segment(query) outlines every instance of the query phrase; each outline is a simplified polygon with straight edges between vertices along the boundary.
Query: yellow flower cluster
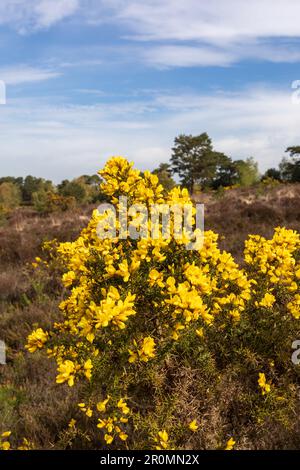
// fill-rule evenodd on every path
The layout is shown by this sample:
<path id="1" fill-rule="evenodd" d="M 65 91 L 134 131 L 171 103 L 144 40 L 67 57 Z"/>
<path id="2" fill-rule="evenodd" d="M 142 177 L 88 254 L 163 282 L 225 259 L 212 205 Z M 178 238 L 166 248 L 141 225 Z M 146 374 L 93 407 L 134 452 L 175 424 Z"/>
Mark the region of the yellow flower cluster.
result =
<path id="1" fill-rule="evenodd" d="M 70 360 L 66 360 L 60 363 L 58 367 L 58 371 L 59 373 L 56 378 L 56 383 L 60 384 L 66 382 L 67 382 L 70 387 L 73 387 L 76 375 L 79 371 L 82 372 L 85 377 L 89 380 L 91 379 L 91 371 L 93 367 L 91 359 L 87 359 L 81 367 L 81 365 Z"/>
<path id="2" fill-rule="evenodd" d="M 112 444 L 114 440 L 118 438 L 121 441 L 127 441 L 128 435 L 124 429 L 127 425 L 131 411 L 123 397 L 116 401 L 115 402 L 109 394 L 105 399 L 93 405 L 92 404 L 80 403 L 78 405 L 79 409 L 89 418 L 98 414 L 97 423 L 97 428 L 103 430 L 103 438 L 106 444 L 108 445 Z M 67 427 L 74 428 L 76 424 L 76 420 L 72 419 Z"/>
<path id="3" fill-rule="evenodd" d="M 111 196 L 113 204 L 118 202 L 117 196 L 121 195 L 130 197 L 135 203 L 147 201 L 150 204 L 163 202 L 162 193 L 163 195 L 163 187 L 159 184 L 158 177 L 146 171 L 142 177 L 139 171 L 132 168 L 133 163 L 130 163 L 122 157 L 114 157 L 108 162 L 103 170 L 99 171 L 100 176 L 105 180 L 101 185 L 101 189 L 106 195 Z"/>
<path id="4" fill-rule="evenodd" d="M 135 361 L 139 360 L 143 362 L 148 362 L 149 360 L 150 359 L 155 357 L 155 342 L 153 338 L 151 337 L 147 337 L 143 339 L 141 347 L 139 349 L 137 342 L 135 341 L 133 342 L 135 349 L 134 351 L 130 349 L 128 351 L 130 355 L 129 360 L 130 363 L 137 362 Z"/>
<path id="5" fill-rule="evenodd" d="M 6 431 L 1 434 L 0 441 L 0 450 L 10 450 L 11 446 L 10 443 L 7 439 L 11 435 L 11 431 Z"/>
<path id="6" fill-rule="evenodd" d="M 38 328 L 38 329 L 32 332 L 28 337 L 28 342 L 26 346 L 26 347 L 30 353 L 34 353 L 37 349 L 42 349 L 47 341 L 49 336 L 47 332 L 46 334 L 41 328 Z"/>
<path id="7" fill-rule="evenodd" d="M 184 333 L 192 328 L 196 335 L 203 336 L 203 327 L 214 323 L 222 325 L 227 321 L 238 322 L 253 298 L 256 307 L 270 309 L 276 302 L 276 288 L 279 282 L 288 292 L 287 310 L 295 317 L 299 317 L 299 267 L 294 256 L 300 245 L 299 233 L 282 228 L 276 229 L 273 239 L 269 240 L 251 235 L 246 243 L 245 260 L 249 268 L 247 273 L 239 267 L 229 253 L 220 251 L 217 245 L 218 236 L 210 231 L 206 231 L 202 250 L 187 251 L 180 240 L 173 236 L 169 239 L 142 238 L 137 240 L 113 238 L 99 239 L 97 235 L 97 225 L 101 217 L 98 212 L 94 211 L 91 221 L 74 243 L 61 243 L 57 249 L 58 255 L 66 268 L 63 278 L 64 285 L 70 289 L 69 297 L 61 303 L 60 308 L 64 315 L 64 321 L 55 325 L 50 353 L 58 362 L 58 383 L 67 382 L 71 387 L 78 372 L 90 379 L 92 366 L 86 374 L 84 367 L 87 360 L 93 361 L 100 354 L 110 353 L 115 331 L 126 330 L 126 325 L 147 324 L 143 342 L 139 346 L 136 339 L 129 345 L 130 363 L 140 360 L 145 363 L 156 354 L 155 344 L 151 335 L 152 329 L 158 320 L 161 326 L 158 341 L 162 346 L 170 339 L 178 341 Z M 100 174 L 104 180 L 101 188 L 118 208 L 119 195 L 125 195 L 134 203 L 144 202 L 148 205 L 155 203 L 175 204 L 192 202 L 186 189 L 174 188 L 165 197 L 157 178 L 149 173 L 142 175 L 123 157 L 115 157 L 110 160 Z M 50 337 L 40 328 L 28 336 L 28 350 L 32 352 L 43 347 Z M 55 339 L 66 335 L 75 339 L 69 346 L 55 345 Z M 265 290 L 261 295 L 256 291 L 259 275 L 265 278 Z"/>
<path id="8" fill-rule="evenodd" d="M 234 447 L 236 443 L 234 439 L 231 437 L 227 442 L 225 449 L 227 451 L 233 450 Z"/>
<path id="9" fill-rule="evenodd" d="M 94 324 L 96 329 L 107 327 L 110 323 L 120 329 L 124 329 L 129 316 L 135 315 L 134 305 L 135 295 L 133 295 L 129 292 L 123 302 L 117 289 L 111 286 L 110 287 L 105 299 L 101 300 L 99 307 L 93 301 L 89 306 L 88 313 Z M 79 326 L 84 325 L 85 327 L 85 322 L 80 321 Z"/>
<path id="10" fill-rule="evenodd" d="M 271 391 L 271 387 L 270 384 L 267 383 L 266 378 L 264 373 L 259 373 L 258 384 L 262 391 L 262 395 L 264 395 L 270 392 Z"/>
<path id="11" fill-rule="evenodd" d="M 287 309 L 296 319 L 300 317 L 299 300 L 300 278 L 299 251 L 300 253 L 300 235 L 295 231 L 277 227 L 275 231 L 273 238 L 268 240 L 263 237 L 255 235 L 251 235 L 245 244 L 245 259 L 249 270 L 259 288 L 263 285 L 265 286 L 264 294 L 260 301 L 254 302 L 257 307 L 271 308 L 276 304 L 277 292 L 282 298 L 283 294 L 288 300 L 286 304 Z"/>
<path id="12" fill-rule="evenodd" d="M 48 265 L 47 261 L 43 260 L 39 257 L 35 257 L 35 261 L 31 263 L 32 267 L 35 269 L 41 266 L 47 267 Z"/>
<path id="13" fill-rule="evenodd" d="M 267 308 L 272 308 L 273 305 L 276 301 L 276 299 L 273 294 L 271 294 L 267 292 L 261 300 L 262 301 L 258 302 L 256 300 L 255 304 L 258 308 L 259 306 Z"/>
<path id="14" fill-rule="evenodd" d="M 189 429 L 193 432 L 197 432 L 197 431 L 199 427 L 197 423 L 197 420 L 195 419 L 193 420 L 189 423 Z"/>
<path id="15" fill-rule="evenodd" d="M 149 283 L 152 288 L 155 284 L 156 285 L 160 287 L 164 289 L 165 285 L 163 281 L 163 273 L 158 272 L 156 269 L 152 269 L 149 274 Z"/>
<path id="16" fill-rule="evenodd" d="M 99 223 L 103 223 L 103 215 L 95 210 L 88 225 L 74 242 L 61 243 L 55 248 L 57 259 L 63 268 L 62 278 L 67 296 L 60 304 L 61 318 L 48 333 L 39 328 L 29 335 L 27 348 L 31 353 L 46 347 L 49 357 L 55 358 L 58 370 L 57 383 L 65 383 L 72 387 L 78 379 L 96 380 L 103 367 L 112 368 L 117 378 L 110 372 L 105 377 L 102 393 L 106 398 L 93 409 L 92 405 L 80 404 L 79 408 L 89 417 L 99 412 L 98 428 L 103 429 L 105 444 L 112 444 L 117 437 L 126 442 L 129 408 L 124 400 L 114 401 L 116 382 L 123 395 L 128 392 L 131 377 L 140 371 L 164 361 L 169 350 L 173 351 L 190 341 L 203 345 L 211 335 L 225 341 L 236 330 L 242 335 L 253 319 L 270 318 L 274 312 L 283 312 L 282 321 L 292 321 L 300 317 L 300 297 L 299 293 L 300 275 L 300 237 L 297 232 L 278 227 L 271 241 L 259 236 L 250 236 L 245 245 L 245 269 L 240 268 L 231 254 L 218 248 L 218 235 L 211 231 L 205 231 L 201 249 L 186 250 L 187 232 L 180 237 L 175 236 L 177 228 L 175 219 L 171 220 L 170 238 L 143 237 L 138 239 L 119 237 L 121 226 L 117 219 L 115 235 L 101 240 L 97 232 Z M 116 157 L 109 160 L 100 174 L 103 179 L 101 189 L 120 214 L 123 209 L 119 196 L 126 196 L 130 204 L 144 203 L 148 208 L 153 204 L 173 205 L 191 202 L 188 190 L 175 187 L 166 195 L 156 177 L 147 172 L 141 174 L 124 158 Z M 169 449 L 169 435 L 163 429 L 155 436 L 157 449 Z M 264 394 L 270 392 L 270 385 L 266 381 L 264 374 L 260 373 L 259 384 Z M 199 424 L 194 419 L 188 426 L 191 431 L 196 432 Z M 137 220 L 133 215 L 129 217 L 129 225 L 138 225 Z M 226 445 L 233 449 L 234 442 L 232 438 Z M 247 350 L 248 344 L 239 349 Z M 196 215 L 192 210 L 191 219 Z"/>
<path id="17" fill-rule="evenodd" d="M 97 428 L 105 430 L 104 437 L 105 442 L 109 445 L 118 437 L 122 441 L 126 441 L 129 435 L 124 432 L 123 426 L 128 424 L 128 417 L 130 413 L 130 409 L 125 401 L 122 397 L 117 403 L 115 408 L 112 413 L 106 413 L 107 417 L 101 416 L 98 420 Z M 111 398 L 109 395 L 107 398 L 101 402 L 96 405 L 98 411 L 101 415 L 107 411 L 107 406 Z"/>
<path id="18" fill-rule="evenodd" d="M 88 406 L 87 407 L 85 403 L 79 403 L 78 406 L 80 410 L 84 413 L 85 413 L 86 416 L 90 418 L 93 414 L 93 410 Z M 70 424 L 69 422 L 69 426 L 70 428 Z"/>
<path id="19" fill-rule="evenodd" d="M 8 439 L 12 435 L 11 431 L 4 431 L 0 436 L 0 450 L 6 451 L 9 450 L 13 450 L 10 443 Z M 16 449 L 25 451 L 34 449 L 34 447 L 33 443 L 28 440 L 27 438 L 23 438 L 21 443 Z"/>
<path id="20" fill-rule="evenodd" d="M 168 433 L 164 430 L 160 431 L 159 431 L 157 435 L 154 439 L 155 445 L 155 449 L 158 450 L 168 450 L 169 448 L 169 437 Z"/>
<path id="21" fill-rule="evenodd" d="M 288 311 L 297 319 L 299 319 L 300 317 L 300 294 L 296 294 L 293 299 L 289 302 L 288 301 L 287 307 Z"/>

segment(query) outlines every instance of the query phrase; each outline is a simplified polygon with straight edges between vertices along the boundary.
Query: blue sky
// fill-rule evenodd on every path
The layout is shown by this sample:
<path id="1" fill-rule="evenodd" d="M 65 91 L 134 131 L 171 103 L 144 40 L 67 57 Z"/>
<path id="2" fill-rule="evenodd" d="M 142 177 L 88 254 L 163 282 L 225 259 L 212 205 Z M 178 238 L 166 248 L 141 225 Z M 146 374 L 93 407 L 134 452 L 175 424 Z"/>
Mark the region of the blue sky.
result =
<path id="1" fill-rule="evenodd" d="M 152 168 L 169 159 L 174 137 L 180 133 L 209 133 L 216 149 L 236 158 L 252 156 L 258 160 L 261 171 L 278 164 L 287 146 L 300 144 L 300 101 L 293 96 L 292 82 L 300 78 L 300 2 L 296 0 L 212 0 L 208 2 L 200 0 L 143 0 L 0 0 L 0 79 L 7 84 L 7 104 L 0 106 L 0 128 L 1 138 L 0 175 L 38 175 L 58 181 L 85 173 L 95 173 L 111 155 L 125 155 L 141 169 Z"/>

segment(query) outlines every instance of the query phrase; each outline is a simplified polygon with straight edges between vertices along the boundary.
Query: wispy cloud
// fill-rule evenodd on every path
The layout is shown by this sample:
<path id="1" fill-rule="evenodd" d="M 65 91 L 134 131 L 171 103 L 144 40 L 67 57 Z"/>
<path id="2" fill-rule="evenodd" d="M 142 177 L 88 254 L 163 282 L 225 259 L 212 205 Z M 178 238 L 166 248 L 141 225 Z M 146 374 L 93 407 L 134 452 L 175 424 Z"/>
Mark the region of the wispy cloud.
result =
<path id="1" fill-rule="evenodd" d="M 164 46 L 160 46 L 148 48 L 144 50 L 143 56 L 146 62 L 152 65 L 159 67 L 186 66 L 184 67 L 195 66 L 227 66 L 234 62 L 235 58 L 232 53 L 225 51 L 213 49 L 210 47 L 197 47 L 178 45 L 168 45 Z"/>
<path id="2" fill-rule="evenodd" d="M 80 0 L 25 0 L 1 0 L 0 7 L 0 24 L 6 24 L 10 25 L 16 29 L 21 33 L 25 33 L 30 31 L 34 31 L 49 27 L 59 22 L 68 17 L 72 16 L 78 9 L 80 5 Z"/>
<path id="3" fill-rule="evenodd" d="M 39 82 L 59 77 L 61 74 L 60 72 L 42 68 L 32 67 L 25 64 L 21 64 L 8 67 L 0 67 L 0 79 L 4 81 L 8 85 L 17 85 L 21 84 Z"/>
<path id="4" fill-rule="evenodd" d="M 300 62 L 300 56 L 299 45 L 295 44 L 285 45 L 271 44 L 270 41 L 253 41 L 243 43 L 238 45 L 234 44 L 227 48 L 221 47 L 197 45 L 185 46 L 187 45 L 169 45 L 151 46 L 143 49 L 142 56 L 143 60 L 148 64 L 159 68 L 182 67 L 203 67 L 212 66 L 227 67 L 236 63 L 242 60 L 255 60 L 279 63 L 291 63 Z"/>
<path id="5" fill-rule="evenodd" d="M 102 166 L 111 154 L 123 154 L 134 160 L 141 169 L 153 168 L 163 161 L 168 161 L 174 137 L 182 132 L 195 134 L 207 131 L 212 138 L 216 148 L 227 153 L 234 158 L 242 158 L 252 155 L 258 160 L 262 170 L 279 163 L 286 147 L 298 143 L 300 120 L 300 105 L 292 103 L 290 91 L 262 88 L 251 88 L 238 93 L 216 93 L 209 96 L 198 94 L 175 93 L 147 95 L 143 100 L 111 103 L 102 103 L 92 106 L 53 105 L 49 102 L 41 104 L 39 100 L 23 102 L 19 100 L 1 109 L 0 120 L 2 155 L 6 155 L 1 164 L 1 173 L 27 174 L 32 173 L 50 177 L 57 181 L 65 177 L 75 176 L 87 172 L 93 173 Z"/>
<path id="6" fill-rule="evenodd" d="M 116 0 L 104 1 L 86 0 L 90 7 L 86 16 L 92 18 L 93 23 L 106 21 L 126 26 L 128 32 L 125 38 L 144 43 L 141 47 L 144 51 L 144 58 L 146 62 L 159 67 L 184 66 L 226 66 L 244 59 L 256 59 L 274 62 L 300 62 L 299 44 L 292 41 L 300 38 L 299 18 L 300 14 L 300 3 L 296 0 L 243 0 L 211 0 L 207 2 L 196 0 L 145 0 L 141 2 L 134 0 Z"/>
<path id="7" fill-rule="evenodd" d="M 138 44 L 141 51 L 139 57 L 147 63 L 158 67 L 218 66 L 226 66 L 244 59 L 255 59 L 278 62 L 300 62 L 299 44 L 296 40 L 300 39 L 299 19 L 300 15 L 300 4 L 298 0 L 211 0 L 207 2 L 195 0 L 117 0 L 0 0 L 0 24 L 7 24 L 21 33 L 29 33 L 49 28 L 64 20 L 73 21 L 79 24 L 99 25 L 99 29 L 104 23 L 112 25 L 116 32 L 116 36 Z"/>
<path id="8" fill-rule="evenodd" d="M 196 0 L 187 0 L 183 2 L 179 0 L 145 0 L 141 3 L 137 0 L 120 0 L 100 1 L 90 0 L 90 4 L 96 9 L 98 4 L 99 17 L 102 18 L 104 6 L 110 7 L 113 19 L 127 23 L 138 38 L 142 40 L 171 40 L 185 41 L 198 40 L 213 44 L 222 44 L 226 41 L 231 43 L 248 38 L 284 37 L 299 37 L 300 33 L 298 20 L 300 13 L 300 3 L 296 0 L 254 0 L 250 2 L 245 0 L 211 0 L 207 2 Z"/>

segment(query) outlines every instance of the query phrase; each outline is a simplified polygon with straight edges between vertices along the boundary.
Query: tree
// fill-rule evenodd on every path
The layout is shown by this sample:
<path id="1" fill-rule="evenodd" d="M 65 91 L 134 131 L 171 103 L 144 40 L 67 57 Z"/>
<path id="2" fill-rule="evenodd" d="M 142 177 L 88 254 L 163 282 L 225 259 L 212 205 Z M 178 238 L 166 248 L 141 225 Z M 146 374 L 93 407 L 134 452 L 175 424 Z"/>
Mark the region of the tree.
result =
<path id="1" fill-rule="evenodd" d="M 253 157 L 250 157 L 245 160 L 238 160 L 234 162 L 237 170 L 237 174 L 238 174 L 236 183 L 242 186 L 250 186 L 258 182 L 260 178 L 259 170 L 258 169 L 258 165 L 255 161 Z"/>
<path id="2" fill-rule="evenodd" d="M 71 181 L 67 180 L 63 180 L 57 187 L 59 194 L 65 197 L 71 197 L 75 198 L 76 202 L 80 204 L 85 203 L 92 203 L 101 202 L 105 199 L 105 195 L 99 190 L 102 179 L 97 175 L 83 175 L 76 178 Z"/>
<path id="3" fill-rule="evenodd" d="M 176 184 L 172 177 L 172 172 L 170 164 L 166 163 L 161 163 L 158 168 L 153 171 L 153 174 L 157 175 L 159 182 L 164 188 L 164 189 L 168 191 L 172 189 Z"/>
<path id="4" fill-rule="evenodd" d="M 83 175 L 72 181 L 74 181 L 80 184 L 84 187 L 86 193 L 85 202 L 92 203 L 101 202 L 105 199 L 105 195 L 100 191 L 100 185 L 102 181 L 102 179 L 96 174 L 92 175 Z"/>
<path id="5" fill-rule="evenodd" d="M 286 152 L 290 152 L 289 159 L 285 158 L 284 157 L 282 161 L 279 166 L 282 178 L 284 180 L 292 182 L 300 182 L 300 146 L 294 146 L 292 147 L 287 147 Z"/>
<path id="6" fill-rule="evenodd" d="M 217 189 L 222 186 L 223 187 L 227 187 L 236 184 L 238 177 L 238 173 L 237 168 L 235 164 L 232 160 L 225 156 L 225 159 L 221 160 L 216 169 L 216 175 L 213 181 L 212 185 L 213 189 Z"/>
<path id="7" fill-rule="evenodd" d="M 40 191 L 33 193 L 32 197 L 33 201 L 34 208 L 39 212 L 43 214 L 47 214 L 55 212 L 65 211 L 72 208 L 76 202 L 74 197 L 70 196 L 63 196 L 57 193 L 41 189 Z"/>
<path id="8" fill-rule="evenodd" d="M 262 178 L 262 182 L 263 181 L 267 179 L 270 179 L 278 181 L 281 181 L 281 174 L 279 169 L 273 168 L 269 168 L 265 173 Z"/>
<path id="9" fill-rule="evenodd" d="M 10 183 L 12 183 L 18 187 L 19 187 L 20 191 L 22 189 L 23 185 L 24 182 L 23 177 L 14 177 L 8 176 L 6 177 L 1 177 L 0 180 L 0 185 L 5 182 Z"/>
<path id="10" fill-rule="evenodd" d="M 19 187 L 15 184 L 11 182 L 5 182 L 0 185 L 0 212 L 5 215 L 15 208 L 18 207 L 21 201 L 21 193 Z"/>
<path id="11" fill-rule="evenodd" d="M 48 201 L 49 201 L 48 195 L 49 193 L 43 188 L 38 191 L 34 192 L 32 195 L 32 203 L 34 207 L 38 212 L 42 213 L 46 213 L 51 212 L 50 210 Z"/>
<path id="12" fill-rule="evenodd" d="M 58 185 L 58 190 L 59 194 L 65 197 L 74 197 L 77 202 L 77 203 L 81 203 L 86 202 L 86 198 L 87 194 L 84 184 L 75 180 L 71 181 L 67 180 L 63 180 L 61 184 Z"/>
<path id="13" fill-rule="evenodd" d="M 74 181 L 80 182 L 83 184 L 89 185 L 89 186 L 97 188 L 98 191 L 100 183 L 101 185 L 102 179 L 96 174 L 92 175 L 83 175 L 75 179 L 77 180 Z"/>
<path id="14" fill-rule="evenodd" d="M 42 190 L 46 191 L 52 191 L 54 190 L 53 185 L 51 181 L 40 178 L 34 177 L 30 175 L 29 175 L 25 178 L 22 189 L 22 193 L 23 201 L 28 203 L 32 203 L 33 201 L 32 196 L 33 198 L 33 194 Z"/>
<path id="15" fill-rule="evenodd" d="M 178 174 L 182 185 L 186 186 L 192 194 L 195 183 L 199 184 L 203 187 L 212 186 L 220 170 L 231 162 L 231 159 L 222 153 L 214 151 L 212 146 L 212 142 L 207 133 L 203 133 L 197 136 L 187 135 L 182 134 L 175 138 L 175 144 L 172 150 L 171 165 L 173 173 Z"/>

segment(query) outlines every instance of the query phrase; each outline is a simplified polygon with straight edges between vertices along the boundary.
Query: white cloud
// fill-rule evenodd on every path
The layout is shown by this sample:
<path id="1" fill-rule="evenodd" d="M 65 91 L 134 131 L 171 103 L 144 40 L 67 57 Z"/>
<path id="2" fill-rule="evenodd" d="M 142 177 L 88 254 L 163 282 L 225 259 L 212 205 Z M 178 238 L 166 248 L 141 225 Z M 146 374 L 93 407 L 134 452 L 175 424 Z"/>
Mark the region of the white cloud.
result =
<path id="1" fill-rule="evenodd" d="M 107 21 L 127 27 L 127 38 L 144 43 L 140 44 L 146 62 L 159 67 L 170 66 L 225 66 L 243 59 L 257 59 L 278 62 L 300 62 L 299 44 L 293 40 L 300 37 L 299 19 L 300 15 L 300 4 L 298 0 L 212 0 L 208 2 L 195 0 L 145 0 L 141 2 L 137 0 L 82 0 L 82 4 L 86 4 L 90 6 L 85 14 L 92 23 Z"/>
<path id="2" fill-rule="evenodd" d="M 198 40 L 221 44 L 225 41 L 233 42 L 242 38 L 285 37 L 299 37 L 300 33 L 299 27 L 300 5 L 299 0 L 250 0 L 211 0 L 207 2 L 196 0 L 151 0 L 145 0 L 141 2 L 137 0 L 117 0 L 103 1 L 87 0 L 95 7 L 100 4 L 100 19 L 102 15 L 104 6 L 110 7 L 114 18 L 128 24 L 140 39 L 163 40 L 178 40 L 183 41 Z"/>
<path id="3" fill-rule="evenodd" d="M 160 46 L 146 49 L 143 55 L 147 63 L 160 67 L 181 66 L 212 66 L 216 65 L 221 66 L 226 66 L 234 62 L 234 57 L 230 52 L 214 50 L 212 48 L 204 47 L 192 47 L 180 45 L 168 45 L 164 46 Z"/>
<path id="4" fill-rule="evenodd" d="M 21 33 L 25 33 L 29 31 L 47 28 L 64 19 L 71 16 L 76 12 L 80 5 L 80 0 L 1 0 L 0 7 L 0 24 L 6 24 L 11 25 L 17 29 Z"/>
<path id="5" fill-rule="evenodd" d="M 86 173 L 93 173 L 103 166 L 107 158 L 114 154 L 122 154 L 134 161 L 140 169 L 155 168 L 162 161 L 168 161 L 174 137 L 180 133 L 195 134 L 207 131 L 212 138 L 216 149 L 225 152 L 234 158 L 243 158 L 253 155 L 259 162 L 261 171 L 278 164 L 287 146 L 299 144 L 300 112 L 300 105 L 292 102 L 290 90 L 285 91 L 261 88 L 245 90 L 239 93 L 217 93 L 207 96 L 196 94 L 160 94 L 156 91 L 152 96 L 146 96 L 143 100 L 110 104 L 104 103 L 92 106 L 81 106 L 54 105 L 38 100 L 31 100 L 13 102 L 0 108 L 1 149 L 0 164 L 2 174 L 24 175 L 30 173 L 58 180 Z"/>
<path id="6" fill-rule="evenodd" d="M 241 45 L 232 44 L 226 48 L 222 48 L 209 45 L 208 46 L 198 45 L 187 46 L 183 45 L 169 45 L 151 46 L 147 48 L 143 48 L 142 57 L 145 62 L 158 68 L 178 67 L 217 66 L 227 67 L 241 60 L 250 59 L 257 59 L 263 61 L 282 63 L 291 63 L 300 61 L 300 49 L 293 45 L 273 45 L 267 42 L 252 41 Z"/>
<path id="7" fill-rule="evenodd" d="M 212 0 L 208 2 L 197 0 L 115 0 L 0 0 L 0 24 L 8 24 L 21 33 L 33 32 L 50 27 L 65 19 L 69 19 L 77 23 L 100 24 L 107 23 L 112 25 L 116 33 L 138 43 L 141 51 L 140 57 L 149 64 L 159 67 L 186 66 L 226 66 L 244 59 L 257 59 L 278 62 L 300 62 L 299 48 L 300 32 L 299 24 L 300 12 L 300 0 Z"/>
<path id="8" fill-rule="evenodd" d="M 79 6 L 79 0 L 60 0 L 56 1 L 50 0 L 41 0 L 37 2 L 33 10 L 35 14 L 37 19 L 37 23 L 38 27 L 48 27 L 62 20 L 63 19 L 72 15 L 76 12 Z"/>
<path id="9" fill-rule="evenodd" d="M 59 72 L 51 70 L 29 66 L 24 64 L 25 65 L 18 65 L 7 67 L 0 67 L 0 78 L 8 85 L 17 85 L 26 83 L 39 82 L 55 78 L 61 75 Z"/>

